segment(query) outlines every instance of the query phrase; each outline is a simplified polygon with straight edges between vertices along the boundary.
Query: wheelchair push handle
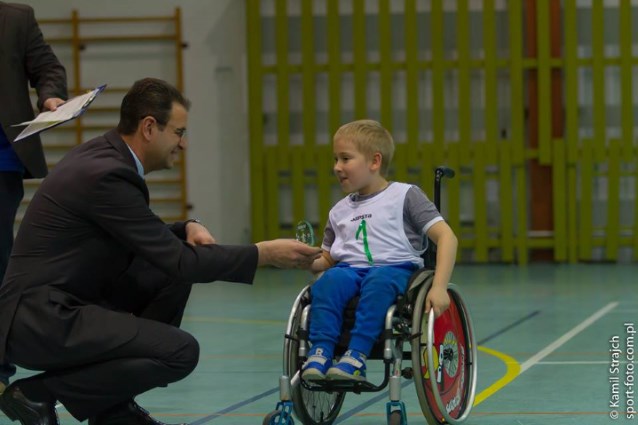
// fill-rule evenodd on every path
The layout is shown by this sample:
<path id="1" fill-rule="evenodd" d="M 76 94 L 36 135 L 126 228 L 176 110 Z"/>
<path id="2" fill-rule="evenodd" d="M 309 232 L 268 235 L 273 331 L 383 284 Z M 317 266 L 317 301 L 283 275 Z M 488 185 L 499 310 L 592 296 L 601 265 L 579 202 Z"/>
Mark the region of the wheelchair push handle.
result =
<path id="1" fill-rule="evenodd" d="M 452 178 L 455 176 L 455 172 L 453 169 L 446 166 L 438 166 L 435 171 L 437 175 L 441 175 L 448 178 Z"/>
<path id="2" fill-rule="evenodd" d="M 455 177 L 455 171 L 448 167 L 444 166 L 440 166 L 435 169 L 434 190 L 434 203 L 437 210 L 441 213 L 441 181 L 444 177 L 451 178 Z M 436 262 L 436 244 L 429 239 L 428 244 L 429 247 L 423 256 L 426 268 L 434 269 Z"/>
<path id="3" fill-rule="evenodd" d="M 455 175 L 455 171 L 449 167 L 443 166 L 438 166 L 435 171 L 434 192 L 434 202 L 437 210 L 441 211 L 441 202 L 440 198 L 441 190 L 441 181 L 444 177 L 449 178 L 453 178 Z"/>

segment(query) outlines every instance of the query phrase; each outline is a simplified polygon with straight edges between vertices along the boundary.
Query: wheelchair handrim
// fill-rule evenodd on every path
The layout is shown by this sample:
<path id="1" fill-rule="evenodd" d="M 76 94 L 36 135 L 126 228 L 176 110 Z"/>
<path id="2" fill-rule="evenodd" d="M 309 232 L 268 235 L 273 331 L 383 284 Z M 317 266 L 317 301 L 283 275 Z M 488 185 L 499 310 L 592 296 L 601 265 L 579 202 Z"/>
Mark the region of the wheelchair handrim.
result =
<path id="1" fill-rule="evenodd" d="M 423 315 L 425 299 L 429 285 L 420 291 L 415 306 L 420 313 L 415 314 L 413 328 L 424 332 L 424 322 L 427 322 L 427 337 L 425 348 L 421 340 L 424 336 L 419 333 L 419 339 L 415 340 L 416 347 L 413 351 L 413 365 L 416 369 L 415 382 L 423 412 L 428 422 L 440 424 L 444 423 L 459 424 L 466 420 L 471 410 L 475 395 L 476 381 L 476 361 L 477 355 L 471 319 L 466 306 L 455 287 L 451 284 L 448 290 L 451 301 L 451 308 L 446 311 L 436 333 L 434 315 L 432 310 L 428 319 Z M 438 345 L 440 350 L 445 350 L 445 357 L 441 352 L 441 357 L 446 363 L 442 364 L 438 370 L 435 366 L 439 356 L 434 355 Z M 426 360 L 427 368 L 424 372 L 421 368 L 421 359 Z M 446 389 L 442 395 L 437 378 L 439 379 Z M 427 361 L 422 355 L 427 353 Z"/>
<path id="2" fill-rule="evenodd" d="M 328 394 L 320 392 L 314 392 L 304 389 L 302 385 L 298 384 L 292 390 L 293 410 L 298 419 L 303 423 L 309 425 L 327 425 L 332 424 L 338 415 L 346 395 L 341 393 Z M 289 338 L 285 338 L 284 345 L 284 374 L 292 378 L 299 368 L 298 351 L 298 344 Z M 303 308 L 301 307 L 303 296 L 310 286 L 306 286 L 297 297 L 290 315 L 287 327 L 287 334 L 296 337 L 296 332 L 299 328 Z M 320 407 L 321 412 L 327 412 L 326 416 L 322 418 L 318 418 L 307 408 L 307 404 L 315 405 L 319 404 L 327 409 Z M 315 398 L 312 402 L 308 398 Z"/>

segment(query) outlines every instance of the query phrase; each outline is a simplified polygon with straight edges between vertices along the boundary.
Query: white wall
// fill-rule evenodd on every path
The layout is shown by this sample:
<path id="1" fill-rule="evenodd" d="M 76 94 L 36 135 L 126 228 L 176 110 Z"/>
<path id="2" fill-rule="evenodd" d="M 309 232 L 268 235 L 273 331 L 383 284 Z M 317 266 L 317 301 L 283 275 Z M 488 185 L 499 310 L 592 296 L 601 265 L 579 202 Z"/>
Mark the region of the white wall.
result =
<path id="1" fill-rule="evenodd" d="M 247 95 L 246 74 L 245 2 L 238 0 L 111 0 L 98 2 L 94 0 L 18 0 L 34 7 L 37 19 L 54 18 L 69 18 L 74 8 L 82 17 L 131 16 L 170 16 L 178 5 L 182 10 L 183 39 L 189 46 L 184 52 L 184 81 L 185 93 L 192 103 L 188 124 L 189 142 L 187 161 L 188 199 L 194 207 L 190 216 L 201 218 L 220 243 L 250 243 L 250 208 L 248 126 L 246 102 Z M 131 69 L 130 83 L 143 76 L 140 69 Z"/>

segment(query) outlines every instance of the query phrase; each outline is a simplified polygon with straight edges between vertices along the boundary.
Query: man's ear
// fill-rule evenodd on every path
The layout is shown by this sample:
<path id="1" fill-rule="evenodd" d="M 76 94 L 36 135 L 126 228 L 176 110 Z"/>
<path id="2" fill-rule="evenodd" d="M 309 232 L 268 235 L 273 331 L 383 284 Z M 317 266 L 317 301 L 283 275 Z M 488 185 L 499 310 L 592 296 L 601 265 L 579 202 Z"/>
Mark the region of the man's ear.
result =
<path id="1" fill-rule="evenodd" d="M 152 136 L 156 122 L 155 118 L 152 117 L 152 116 L 148 116 L 143 118 L 140 122 L 139 127 L 144 140 L 150 140 Z"/>

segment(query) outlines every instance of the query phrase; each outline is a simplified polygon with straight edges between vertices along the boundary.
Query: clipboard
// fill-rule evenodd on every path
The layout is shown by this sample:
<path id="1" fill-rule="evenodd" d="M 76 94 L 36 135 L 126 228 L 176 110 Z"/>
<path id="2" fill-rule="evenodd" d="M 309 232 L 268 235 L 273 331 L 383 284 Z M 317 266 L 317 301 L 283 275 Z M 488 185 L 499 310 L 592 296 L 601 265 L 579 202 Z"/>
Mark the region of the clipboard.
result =
<path id="1" fill-rule="evenodd" d="M 82 95 L 70 99 L 63 104 L 57 107 L 56 111 L 46 111 L 39 114 L 34 120 L 12 125 L 12 127 L 23 126 L 27 126 L 16 138 L 13 142 L 16 142 L 30 136 L 72 120 L 78 117 L 84 113 L 95 99 L 105 88 L 106 83 Z"/>

